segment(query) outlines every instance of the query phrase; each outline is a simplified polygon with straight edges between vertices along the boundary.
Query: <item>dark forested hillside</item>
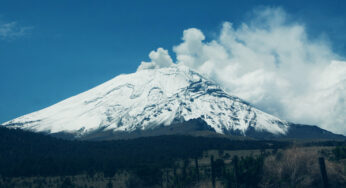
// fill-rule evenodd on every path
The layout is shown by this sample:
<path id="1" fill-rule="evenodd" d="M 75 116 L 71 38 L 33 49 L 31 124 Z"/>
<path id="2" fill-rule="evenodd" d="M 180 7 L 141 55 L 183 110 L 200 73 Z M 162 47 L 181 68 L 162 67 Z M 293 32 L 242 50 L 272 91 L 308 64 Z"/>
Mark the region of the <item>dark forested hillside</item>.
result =
<path id="1" fill-rule="evenodd" d="M 214 149 L 229 150 L 271 148 L 282 148 L 288 146 L 288 142 L 267 141 L 231 140 L 224 138 L 213 138 L 172 135 L 140 138 L 128 140 L 107 141 L 97 142 L 66 140 L 59 139 L 52 137 L 20 130 L 0 128 L 0 174 L 3 176 L 33 176 L 38 175 L 42 176 L 63 175 L 70 175 L 82 173 L 104 172 L 106 174 L 113 175 L 117 170 L 135 168 L 139 166 L 164 167 L 169 167 L 175 160 L 180 159 L 198 157 L 202 155 L 203 151 Z"/>
<path id="2" fill-rule="evenodd" d="M 79 177 L 84 174 L 91 178 L 96 174 L 103 174 L 105 178 L 97 178 L 89 181 L 106 183 L 123 181 L 118 176 L 126 176 L 125 187 L 136 187 L 139 183 L 145 187 L 160 186 L 165 181 L 166 187 L 188 187 L 199 182 L 199 184 L 212 183 L 208 186 L 216 184 L 232 187 L 239 185 L 243 185 L 252 187 L 270 179 L 272 175 L 267 178 L 263 172 L 263 168 L 276 175 L 275 169 L 270 169 L 272 163 L 266 166 L 267 156 L 274 155 L 278 156 L 287 155 L 277 150 L 284 151 L 292 146 L 293 142 L 289 141 L 242 140 L 238 139 L 234 140 L 221 137 L 205 137 L 173 135 L 145 137 L 125 140 L 101 141 L 95 141 L 65 140 L 45 135 L 13 129 L 2 128 L 0 130 L 0 186 L 15 187 L 19 184 L 26 184 L 34 178 L 47 177 L 43 179 L 33 179 L 37 182 L 28 183 L 38 185 L 55 177 L 59 179 L 51 180 L 49 185 L 57 187 L 73 182 L 63 177 Z M 307 146 L 312 148 L 316 146 L 343 146 L 345 142 L 327 141 L 319 142 L 301 142 L 301 146 Z M 334 150 L 337 159 L 343 159 L 344 149 Z M 252 155 L 254 151 L 261 151 L 259 155 Z M 241 156 L 245 152 L 251 153 L 249 155 Z M 286 159 L 281 157 L 273 159 L 278 160 Z M 25 180 L 27 183 L 18 183 Z M 276 184 L 281 182 L 268 182 Z M 82 178 L 81 183 L 86 180 Z M 316 156 L 310 159 L 315 160 Z M 275 162 L 278 164 L 285 163 Z"/>

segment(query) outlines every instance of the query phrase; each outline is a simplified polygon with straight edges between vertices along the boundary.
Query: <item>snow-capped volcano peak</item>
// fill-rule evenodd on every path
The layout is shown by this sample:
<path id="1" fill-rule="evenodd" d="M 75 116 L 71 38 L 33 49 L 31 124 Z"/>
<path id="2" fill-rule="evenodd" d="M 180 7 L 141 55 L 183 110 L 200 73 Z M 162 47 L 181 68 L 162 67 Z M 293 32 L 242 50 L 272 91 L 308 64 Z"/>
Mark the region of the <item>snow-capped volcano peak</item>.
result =
<path id="1" fill-rule="evenodd" d="M 77 134 L 86 134 L 98 130 L 102 130 L 125 131 L 130 132 L 136 130 L 148 130 L 163 125 L 168 126 L 175 121 L 186 121 L 199 118 L 203 120 L 218 133 L 223 133 L 237 131 L 244 133 L 250 126 L 256 130 L 268 132 L 275 134 L 285 134 L 288 128 L 287 123 L 275 117 L 261 111 L 255 108 L 238 98 L 228 94 L 217 85 L 197 73 L 182 65 L 173 65 L 168 67 L 151 69 L 141 69 L 132 74 L 120 75 L 98 86 L 80 94 L 69 98 L 39 111 L 28 114 L 4 123 L 5 126 L 12 127 L 16 127 L 39 132 L 42 131 L 50 133 L 67 132 Z"/>

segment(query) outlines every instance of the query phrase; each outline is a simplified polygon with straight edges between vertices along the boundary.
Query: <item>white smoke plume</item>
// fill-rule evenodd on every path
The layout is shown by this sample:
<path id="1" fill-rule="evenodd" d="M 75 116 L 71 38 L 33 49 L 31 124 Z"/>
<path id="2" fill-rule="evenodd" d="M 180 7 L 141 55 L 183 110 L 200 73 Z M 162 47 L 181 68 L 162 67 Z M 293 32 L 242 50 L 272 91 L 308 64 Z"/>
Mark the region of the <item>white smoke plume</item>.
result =
<path id="1" fill-rule="evenodd" d="M 167 67 L 171 66 L 173 64 L 173 60 L 172 59 L 169 55 L 167 50 L 165 50 L 162 48 L 158 48 L 157 51 L 154 51 L 150 52 L 149 56 L 151 60 L 151 62 L 141 62 L 141 64 L 138 68 L 137 70 L 150 69 L 160 68 Z"/>
<path id="2" fill-rule="evenodd" d="M 273 114 L 281 118 L 292 122 L 317 125 L 325 129 L 338 133 L 346 134 L 346 63 L 341 57 L 334 53 L 328 43 L 320 39 L 310 39 L 303 24 L 288 21 L 286 12 L 279 8 L 267 8 L 254 11 L 254 19 L 235 27 L 229 22 L 224 23 L 218 38 L 210 41 L 205 41 L 205 36 L 199 29 L 193 28 L 183 31 L 183 42 L 172 48 L 176 55 L 177 63 L 186 65 L 217 82 L 230 93 L 248 101 L 263 111 Z M 168 66 L 173 62 L 167 52 L 159 47 L 158 52 L 151 52 L 152 65 L 156 63 L 156 67 Z"/>

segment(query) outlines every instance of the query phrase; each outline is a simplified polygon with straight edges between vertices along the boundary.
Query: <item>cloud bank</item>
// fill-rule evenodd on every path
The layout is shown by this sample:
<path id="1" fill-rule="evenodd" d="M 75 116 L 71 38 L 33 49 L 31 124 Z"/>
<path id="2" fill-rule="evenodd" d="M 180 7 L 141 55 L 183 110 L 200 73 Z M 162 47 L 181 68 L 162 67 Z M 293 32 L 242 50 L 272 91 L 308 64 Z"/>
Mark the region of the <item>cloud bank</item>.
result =
<path id="1" fill-rule="evenodd" d="M 199 29 L 193 28 L 183 31 L 182 43 L 172 48 L 176 56 L 177 64 L 183 64 L 216 81 L 230 93 L 248 101 L 260 109 L 286 120 L 298 123 L 313 124 L 334 132 L 346 134 L 346 62 L 341 57 L 334 53 L 328 43 L 319 39 L 310 39 L 303 24 L 288 21 L 286 12 L 279 8 L 265 8 L 265 9 L 253 11 L 253 19 L 242 24 L 238 27 L 234 27 L 231 22 L 225 22 L 218 37 L 210 41 L 205 41 L 205 36 Z M 167 51 L 160 48 L 158 50 L 150 53 L 151 63 L 142 63 L 140 67 L 147 66 L 154 68 L 168 66 L 173 63 Z"/>

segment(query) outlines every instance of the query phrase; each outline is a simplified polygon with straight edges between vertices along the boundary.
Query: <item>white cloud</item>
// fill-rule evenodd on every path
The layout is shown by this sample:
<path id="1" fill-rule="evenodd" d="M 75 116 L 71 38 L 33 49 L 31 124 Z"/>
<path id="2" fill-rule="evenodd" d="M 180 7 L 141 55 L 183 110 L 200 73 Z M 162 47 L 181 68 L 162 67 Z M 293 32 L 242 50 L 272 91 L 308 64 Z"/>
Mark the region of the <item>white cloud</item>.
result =
<path id="1" fill-rule="evenodd" d="M 17 22 L 13 22 L 5 23 L 0 22 L 0 39 L 5 40 L 11 40 L 17 38 L 22 37 L 28 34 L 29 31 L 33 29 L 33 27 L 23 27 L 18 25 Z"/>
<path id="2" fill-rule="evenodd" d="M 154 51 L 150 52 L 149 57 L 151 60 L 151 62 L 142 62 L 140 66 L 138 67 L 137 71 L 145 69 L 151 69 L 167 67 L 172 65 L 173 63 L 173 62 L 167 50 L 165 50 L 162 48 L 158 48 L 157 51 Z"/>
<path id="3" fill-rule="evenodd" d="M 283 119 L 299 123 L 314 124 L 331 131 L 346 134 L 346 62 L 336 60 L 341 58 L 333 52 L 328 43 L 322 40 L 309 38 L 303 24 L 288 21 L 286 12 L 279 8 L 266 8 L 254 11 L 253 19 L 235 28 L 230 22 L 225 22 L 217 39 L 210 41 L 204 41 L 205 37 L 201 31 L 195 28 L 185 30 L 182 37 L 183 42 L 173 48 L 177 58 L 177 63 L 185 64 L 219 83 L 230 93 L 248 101 L 264 111 L 278 116 Z"/>

